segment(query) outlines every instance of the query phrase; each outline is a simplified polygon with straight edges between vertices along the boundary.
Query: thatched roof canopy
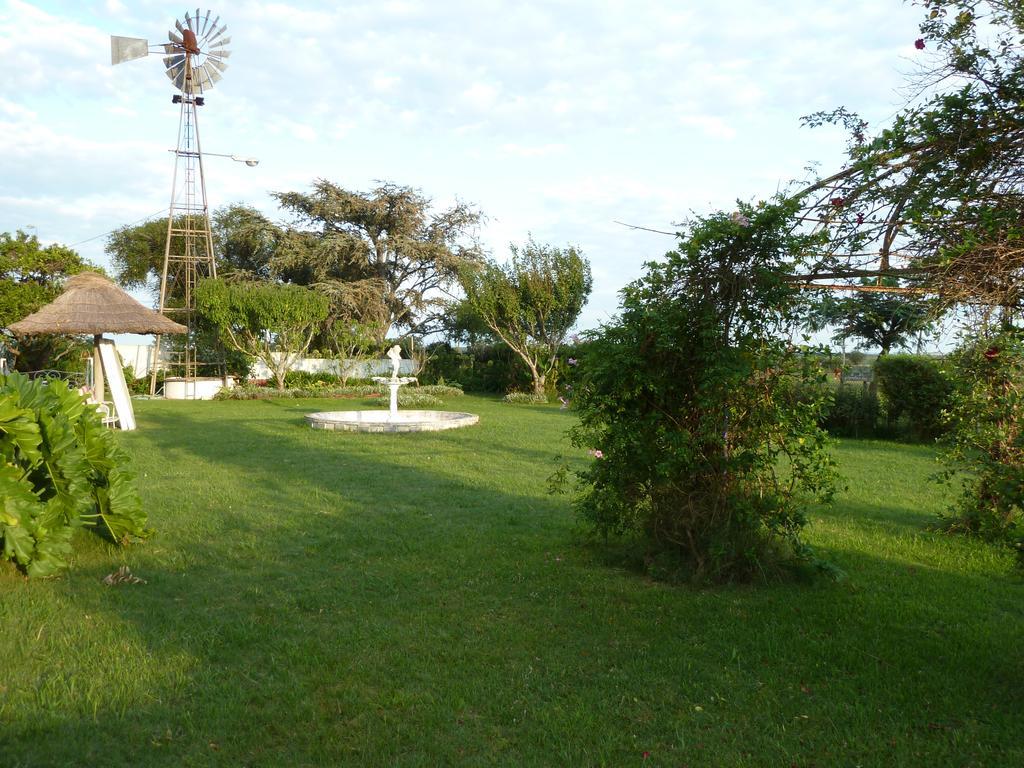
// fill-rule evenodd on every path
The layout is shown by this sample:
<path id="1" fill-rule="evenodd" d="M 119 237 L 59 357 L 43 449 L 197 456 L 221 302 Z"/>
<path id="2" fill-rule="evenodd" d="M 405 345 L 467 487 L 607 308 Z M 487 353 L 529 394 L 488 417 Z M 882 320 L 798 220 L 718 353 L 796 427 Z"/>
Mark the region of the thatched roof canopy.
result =
<path id="1" fill-rule="evenodd" d="M 62 294 L 49 304 L 21 320 L 10 325 L 9 330 L 18 335 L 49 334 L 83 334 L 96 335 L 106 333 L 170 334 L 187 332 L 187 328 L 144 306 L 102 275 L 94 272 L 84 272 L 69 278 Z"/>

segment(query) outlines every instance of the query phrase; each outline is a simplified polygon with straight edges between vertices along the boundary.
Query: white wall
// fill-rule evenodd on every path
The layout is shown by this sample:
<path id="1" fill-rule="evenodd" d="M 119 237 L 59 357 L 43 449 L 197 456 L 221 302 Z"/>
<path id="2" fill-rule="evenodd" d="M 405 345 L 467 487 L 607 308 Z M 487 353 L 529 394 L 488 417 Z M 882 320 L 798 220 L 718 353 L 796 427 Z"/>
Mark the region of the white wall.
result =
<path id="1" fill-rule="evenodd" d="M 127 343 L 122 343 L 115 340 L 115 346 L 118 353 L 124 366 L 131 366 L 137 379 L 149 373 L 152 350 L 152 344 L 147 345 Z"/>
<path id="2" fill-rule="evenodd" d="M 391 376 L 392 366 L 390 359 L 386 358 L 362 361 L 313 358 L 300 358 L 291 369 L 314 373 L 319 372 L 327 372 L 339 375 L 343 369 L 350 369 L 349 376 L 353 378 L 367 378 L 378 375 Z M 143 344 L 123 343 L 115 341 L 116 348 L 125 366 L 131 366 L 137 378 L 148 375 L 152 352 L 152 344 Z M 273 380 L 273 373 L 262 363 L 258 362 L 252 367 L 250 378 Z M 399 373 L 404 376 L 412 375 L 415 367 L 414 360 L 403 359 L 400 364 Z"/>
<path id="3" fill-rule="evenodd" d="M 354 360 L 343 360 L 315 358 L 300 358 L 289 370 L 317 373 L 324 372 L 339 375 L 344 369 L 351 378 L 368 378 L 372 376 L 390 376 L 392 371 L 392 361 L 386 358 L 360 361 Z M 252 367 L 250 374 L 250 379 L 262 379 L 273 380 L 273 373 L 261 362 L 256 362 Z M 413 375 L 415 368 L 414 360 L 404 359 L 400 363 L 399 374 L 405 376 Z"/>

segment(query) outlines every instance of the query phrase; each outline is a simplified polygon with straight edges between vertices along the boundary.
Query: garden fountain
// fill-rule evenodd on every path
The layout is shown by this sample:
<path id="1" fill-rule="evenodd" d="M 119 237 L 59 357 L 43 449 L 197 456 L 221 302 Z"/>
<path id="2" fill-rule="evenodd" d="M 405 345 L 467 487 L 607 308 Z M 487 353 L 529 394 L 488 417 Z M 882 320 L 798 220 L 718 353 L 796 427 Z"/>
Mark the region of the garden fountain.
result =
<path id="1" fill-rule="evenodd" d="M 401 358 L 400 347 L 396 344 L 387 353 L 392 362 L 392 375 L 388 377 L 373 377 L 374 382 L 388 385 L 390 396 L 388 410 L 331 411 L 308 414 L 306 420 L 312 428 L 339 431 L 378 432 L 404 432 L 437 431 L 472 425 L 478 422 L 479 416 L 470 413 L 426 410 L 398 411 L 398 394 L 401 386 L 417 381 L 416 377 L 398 377 Z"/>

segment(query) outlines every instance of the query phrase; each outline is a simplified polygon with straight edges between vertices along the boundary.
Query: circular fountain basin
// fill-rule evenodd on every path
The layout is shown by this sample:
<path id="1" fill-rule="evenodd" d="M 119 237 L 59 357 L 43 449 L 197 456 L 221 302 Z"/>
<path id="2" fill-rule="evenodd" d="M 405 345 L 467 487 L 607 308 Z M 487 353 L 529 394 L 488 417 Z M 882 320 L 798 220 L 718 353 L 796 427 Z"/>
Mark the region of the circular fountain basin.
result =
<path id="1" fill-rule="evenodd" d="M 361 410 L 359 411 L 342 411 L 320 412 L 306 415 L 306 420 L 312 428 L 339 431 L 374 432 L 411 432 L 438 431 L 463 427 L 478 423 L 479 415 L 469 413 L 426 410 L 403 410 L 393 415 L 387 410 Z"/>

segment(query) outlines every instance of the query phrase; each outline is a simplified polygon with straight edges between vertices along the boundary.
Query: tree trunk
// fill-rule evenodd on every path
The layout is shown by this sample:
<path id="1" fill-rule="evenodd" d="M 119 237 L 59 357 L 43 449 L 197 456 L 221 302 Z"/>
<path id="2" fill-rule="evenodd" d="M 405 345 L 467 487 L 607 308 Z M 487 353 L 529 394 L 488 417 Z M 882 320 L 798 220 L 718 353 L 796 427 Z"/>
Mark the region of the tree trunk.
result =
<path id="1" fill-rule="evenodd" d="M 534 394 L 539 395 L 545 395 L 546 374 L 539 372 L 535 367 L 531 367 L 531 371 L 533 378 L 533 384 Z"/>

